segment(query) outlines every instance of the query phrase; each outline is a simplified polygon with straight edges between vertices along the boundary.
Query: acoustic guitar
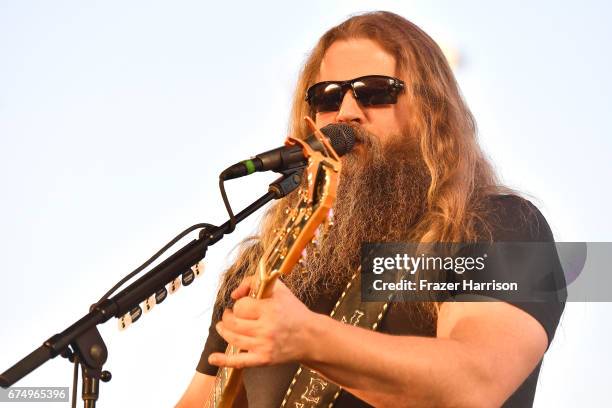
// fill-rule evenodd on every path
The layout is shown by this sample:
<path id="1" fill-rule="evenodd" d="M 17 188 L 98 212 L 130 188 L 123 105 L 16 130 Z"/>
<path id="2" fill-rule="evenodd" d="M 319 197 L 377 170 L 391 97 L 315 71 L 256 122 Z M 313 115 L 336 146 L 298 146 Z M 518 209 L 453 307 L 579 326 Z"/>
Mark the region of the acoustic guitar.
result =
<path id="1" fill-rule="evenodd" d="M 301 259 L 308 243 L 312 241 L 321 226 L 330 222 L 329 213 L 335 201 L 337 185 L 341 164 L 338 156 L 322 133 L 316 127 L 309 117 L 305 119 L 320 143 L 324 146 L 325 152 L 314 151 L 306 142 L 289 137 L 285 143 L 288 145 L 300 144 L 308 161 L 305 171 L 306 185 L 298 190 L 298 202 L 295 207 L 286 209 L 286 222 L 277 232 L 272 244 L 265 251 L 258 264 L 249 296 L 258 299 L 269 297 L 275 282 L 281 275 L 289 273 Z M 213 388 L 207 402 L 207 408 L 226 408 L 244 405 L 246 401 L 242 379 L 242 370 L 229 367 L 222 367 L 218 370 Z M 242 351 L 229 344 L 225 352 L 227 356 L 237 354 Z"/>

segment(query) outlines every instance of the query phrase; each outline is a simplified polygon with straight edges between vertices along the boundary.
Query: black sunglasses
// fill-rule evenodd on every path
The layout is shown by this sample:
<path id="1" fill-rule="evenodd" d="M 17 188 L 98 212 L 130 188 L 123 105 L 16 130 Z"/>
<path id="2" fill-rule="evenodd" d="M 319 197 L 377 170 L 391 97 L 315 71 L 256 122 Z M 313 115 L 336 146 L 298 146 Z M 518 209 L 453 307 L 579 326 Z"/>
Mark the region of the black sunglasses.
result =
<path id="1" fill-rule="evenodd" d="M 364 107 L 388 104 L 395 104 L 397 101 L 397 95 L 404 89 L 405 85 L 403 81 L 399 79 L 387 76 L 379 75 L 368 75 L 345 81 L 326 81 L 317 83 L 308 88 L 306 95 L 306 100 L 315 112 L 320 112 L 335 111 L 339 110 L 344 96 L 349 89 L 352 89 L 354 98 Z"/>

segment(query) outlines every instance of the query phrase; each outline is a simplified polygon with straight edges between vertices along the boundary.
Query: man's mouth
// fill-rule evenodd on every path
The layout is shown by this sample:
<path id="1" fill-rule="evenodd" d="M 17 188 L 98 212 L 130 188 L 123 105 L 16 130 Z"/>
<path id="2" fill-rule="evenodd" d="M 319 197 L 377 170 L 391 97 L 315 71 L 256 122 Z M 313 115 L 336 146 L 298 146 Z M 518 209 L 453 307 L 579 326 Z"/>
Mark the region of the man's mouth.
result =
<path id="1" fill-rule="evenodd" d="M 361 154 L 365 148 L 365 144 L 361 141 L 359 140 L 355 140 L 355 142 L 353 148 L 351 152 L 353 154 Z"/>
<path id="2" fill-rule="evenodd" d="M 355 146 L 364 144 L 364 141 L 360 134 L 356 134 L 354 144 Z"/>

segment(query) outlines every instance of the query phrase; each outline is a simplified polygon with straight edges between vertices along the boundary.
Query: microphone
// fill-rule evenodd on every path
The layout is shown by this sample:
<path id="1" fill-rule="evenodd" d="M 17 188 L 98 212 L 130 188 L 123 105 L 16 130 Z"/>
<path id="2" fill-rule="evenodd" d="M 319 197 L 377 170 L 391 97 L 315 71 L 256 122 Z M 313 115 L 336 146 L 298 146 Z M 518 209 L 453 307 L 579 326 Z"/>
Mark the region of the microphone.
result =
<path id="1" fill-rule="evenodd" d="M 302 167 L 308 164 L 300 145 L 293 146 L 284 146 L 261 153 L 250 159 L 242 161 L 231 166 L 224 170 L 220 175 L 220 180 L 227 180 L 245 176 L 258 171 L 282 171 Z M 348 124 L 331 124 L 322 128 L 321 132 L 328 138 L 331 145 L 338 155 L 341 156 L 351 151 L 354 146 L 355 140 L 355 132 Z M 324 152 L 324 147 L 313 133 L 304 140 L 315 150 Z"/>

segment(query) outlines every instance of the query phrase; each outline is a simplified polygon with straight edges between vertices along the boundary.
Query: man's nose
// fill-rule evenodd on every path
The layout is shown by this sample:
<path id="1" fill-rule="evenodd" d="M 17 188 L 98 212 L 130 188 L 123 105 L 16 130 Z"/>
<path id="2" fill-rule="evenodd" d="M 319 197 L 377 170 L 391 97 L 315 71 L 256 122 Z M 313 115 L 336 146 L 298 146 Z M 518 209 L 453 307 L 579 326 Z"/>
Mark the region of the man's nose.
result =
<path id="1" fill-rule="evenodd" d="M 364 123 L 365 117 L 364 112 L 358 102 L 355 98 L 353 94 L 352 90 L 348 90 L 345 94 L 343 99 L 339 110 L 336 117 L 336 122 L 343 123 L 347 123 L 356 122 L 360 124 Z"/>

